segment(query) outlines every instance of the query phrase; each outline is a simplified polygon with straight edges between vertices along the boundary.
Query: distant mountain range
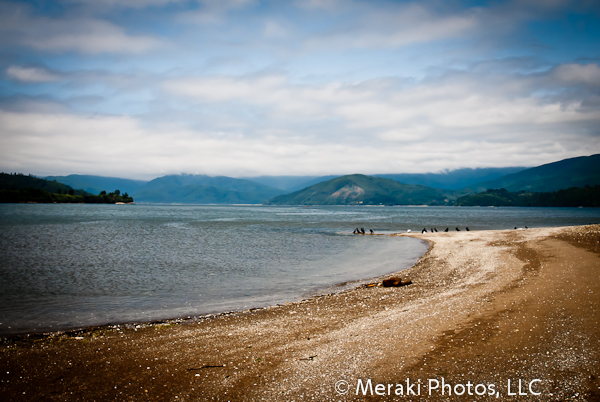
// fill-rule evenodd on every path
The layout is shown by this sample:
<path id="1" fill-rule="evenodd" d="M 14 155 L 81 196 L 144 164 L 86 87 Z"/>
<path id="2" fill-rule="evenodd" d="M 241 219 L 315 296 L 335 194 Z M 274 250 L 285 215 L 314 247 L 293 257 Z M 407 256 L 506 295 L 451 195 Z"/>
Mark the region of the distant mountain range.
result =
<path id="1" fill-rule="evenodd" d="M 126 179 L 87 175 L 78 175 L 74 174 L 67 176 L 49 176 L 45 177 L 46 180 L 55 181 L 65 184 L 76 189 L 81 189 L 91 194 L 97 195 L 102 191 L 110 192 L 118 189 L 122 192 L 127 192 L 132 194 L 143 186 L 148 181 Z"/>
<path id="2" fill-rule="evenodd" d="M 282 193 L 282 190 L 246 180 L 220 176 L 213 177 L 202 175 L 171 175 L 155 179 L 145 184 L 137 190 L 132 192 L 132 195 L 137 202 L 164 203 L 222 204 L 260 204 L 273 197 Z"/>
<path id="3" fill-rule="evenodd" d="M 551 192 L 572 187 L 582 187 L 586 185 L 592 186 L 600 183 L 600 153 L 595 155 L 572 158 L 559 161 L 524 170 L 520 172 L 511 174 L 489 181 L 479 183 L 466 187 L 475 193 L 477 193 L 491 189 L 497 189 L 504 188 L 509 191 L 514 192 L 523 190 L 533 192 Z"/>
<path id="4" fill-rule="evenodd" d="M 357 175 L 343 176 L 267 176 L 240 178 L 233 178 L 222 176 L 212 177 L 204 175 L 169 175 L 146 181 L 85 175 L 51 176 L 46 178 L 94 194 L 104 191 L 116 191 L 127 192 L 138 202 L 156 203 L 241 204 L 319 204 L 406 204 L 451 205 L 457 197 L 505 187 L 509 191 L 550 192 L 571 187 L 595 186 L 600 183 L 600 154 L 568 159 L 527 169 L 522 167 L 496 168 L 460 169 L 438 173 L 414 174 L 379 174 L 372 176 Z"/>
<path id="5" fill-rule="evenodd" d="M 286 191 L 246 180 L 221 176 L 213 177 L 202 175 L 170 175 L 157 178 L 150 181 L 135 180 L 87 175 L 51 176 L 46 177 L 47 180 L 55 180 L 75 188 L 80 188 L 92 194 L 98 194 L 102 191 L 111 191 L 118 190 L 129 193 L 137 202 L 152 203 L 241 204 L 260 204 L 277 195 L 284 193 Z"/>
<path id="6" fill-rule="evenodd" d="M 448 190 L 458 190 L 479 183 L 493 180 L 509 174 L 515 173 L 527 169 L 526 167 L 510 167 L 506 168 L 466 168 L 436 173 L 412 174 L 373 174 L 374 177 L 388 178 L 401 183 L 415 185 L 420 185 Z M 303 189 L 307 187 L 339 177 L 338 175 L 330 175 L 328 176 L 273 176 L 245 177 L 245 179 L 277 188 L 283 190 L 287 193 Z"/>
<path id="7" fill-rule="evenodd" d="M 299 190 L 308 187 L 312 185 L 339 177 L 338 175 L 330 175 L 326 176 L 269 176 L 247 177 L 241 178 L 248 180 L 275 188 L 282 190 L 282 193 L 287 193 Z"/>
<path id="8" fill-rule="evenodd" d="M 439 173 L 411 174 L 376 174 L 375 177 L 381 177 L 391 179 L 405 184 L 422 185 L 447 190 L 456 190 L 461 189 L 483 182 L 491 181 L 507 175 L 516 173 L 528 169 L 525 167 L 510 167 L 506 168 L 479 168 L 475 169 L 469 168 L 458 169 Z"/>

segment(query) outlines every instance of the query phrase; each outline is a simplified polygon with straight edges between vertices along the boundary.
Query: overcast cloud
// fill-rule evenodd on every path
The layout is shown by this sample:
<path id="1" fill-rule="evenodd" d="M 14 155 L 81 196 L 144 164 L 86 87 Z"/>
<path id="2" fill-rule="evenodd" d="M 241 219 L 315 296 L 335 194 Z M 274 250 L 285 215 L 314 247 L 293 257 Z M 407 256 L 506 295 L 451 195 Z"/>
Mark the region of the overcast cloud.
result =
<path id="1" fill-rule="evenodd" d="M 571 157 L 600 153 L 600 8 L 595 1 L 533 1 L 477 2 L 312 0 L 280 1 L 223 0 L 65 1 L 0 1 L 0 170 L 37 174 L 89 174 L 146 179 L 174 172 L 234 176 L 429 172 L 466 167 L 533 166 Z"/>

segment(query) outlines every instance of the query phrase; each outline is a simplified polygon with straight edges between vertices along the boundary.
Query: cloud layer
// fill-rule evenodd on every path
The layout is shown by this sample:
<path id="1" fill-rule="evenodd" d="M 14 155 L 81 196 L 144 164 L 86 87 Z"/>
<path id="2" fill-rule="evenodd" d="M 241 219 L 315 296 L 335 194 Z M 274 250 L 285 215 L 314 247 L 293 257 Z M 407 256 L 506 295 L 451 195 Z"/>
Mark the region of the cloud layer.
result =
<path id="1" fill-rule="evenodd" d="M 532 166 L 569 157 L 600 152 L 600 121 L 599 10 L 586 3 L 559 2 L 542 8 L 537 2 L 496 2 L 476 7 L 440 6 L 437 2 L 333 1 L 265 2 L 253 1 L 195 2 L 182 1 L 102 2 L 102 6 L 71 0 L 41 9 L 18 2 L 0 2 L 0 70 L 0 134 L 1 170 L 40 174 L 84 173 L 140 178 L 179 172 L 242 176 L 261 175 L 429 172 L 464 167 Z"/>

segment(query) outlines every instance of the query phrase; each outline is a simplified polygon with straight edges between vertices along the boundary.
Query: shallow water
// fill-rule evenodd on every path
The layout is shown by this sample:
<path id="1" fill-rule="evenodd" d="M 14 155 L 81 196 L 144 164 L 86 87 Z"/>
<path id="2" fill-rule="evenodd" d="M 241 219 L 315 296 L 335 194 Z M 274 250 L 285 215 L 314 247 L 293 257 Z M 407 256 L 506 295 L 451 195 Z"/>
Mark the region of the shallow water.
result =
<path id="1" fill-rule="evenodd" d="M 132 206 L 92 205 L 2 204 L 0 211 L 0 334 L 8 334 L 78 328 L 83 326 L 163 319 L 264 306 L 294 300 L 334 289 L 336 284 L 370 278 L 410 267 L 428 248 L 417 239 L 351 235 L 355 226 L 381 233 L 404 232 L 408 229 L 419 231 L 424 227 L 451 228 L 469 226 L 471 230 L 585 224 L 600 221 L 598 209 L 552 208 L 346 207 L 312 207 L 136 205 Z"/>

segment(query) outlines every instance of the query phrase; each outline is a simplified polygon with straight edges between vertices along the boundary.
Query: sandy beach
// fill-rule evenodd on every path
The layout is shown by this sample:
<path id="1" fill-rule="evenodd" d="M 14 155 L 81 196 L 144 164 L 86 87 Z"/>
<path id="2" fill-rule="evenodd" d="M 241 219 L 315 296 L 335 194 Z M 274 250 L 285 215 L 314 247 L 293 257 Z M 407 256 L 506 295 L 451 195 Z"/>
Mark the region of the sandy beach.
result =
<path id="1" fill-rule="evenodd" d="M 430 242 L 430 250 L 413 267 L 397 275 L 411 280 L 413 284 L 397 288 L 363 287 L 263 309 L 158 323 L 110 327 L 1 340 L 0 399 L 4 401 L 101 401 L 106 400 L 205 401 L 484 400 L 600 401 L 600 260 L 600 225 L 588 226 L 518 230 L 409 234 Z"/>

